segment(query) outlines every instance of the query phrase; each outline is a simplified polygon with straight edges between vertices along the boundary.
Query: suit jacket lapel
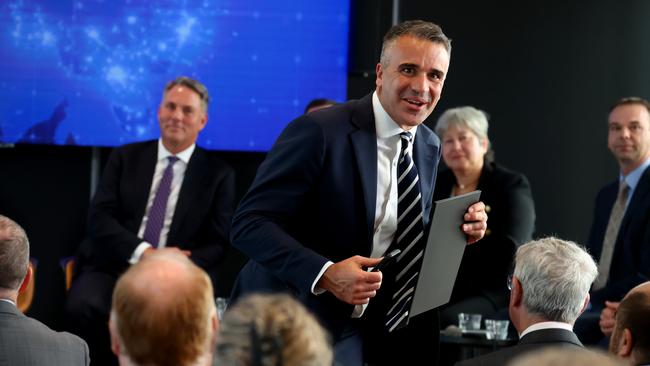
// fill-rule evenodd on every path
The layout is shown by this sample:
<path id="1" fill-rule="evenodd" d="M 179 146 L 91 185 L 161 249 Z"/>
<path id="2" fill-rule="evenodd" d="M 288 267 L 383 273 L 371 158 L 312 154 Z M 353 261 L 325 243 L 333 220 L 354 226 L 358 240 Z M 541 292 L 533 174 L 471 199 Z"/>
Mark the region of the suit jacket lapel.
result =
<path id="1" fill-rule="evenodd" d="M 645 198 L 650 192 L 650 166 L 643 173 L 634 191 L 629 204 L 625 212 L 625 214 L 620 226 L 618 234 L 617 241 L 620 240 L 621 236 L 627 231 L 626 228 L 629 224 L 630 220 L 640 211 L 644 211 L 646 208 Z M 616 200 L 615 196 L 614 200 Z"/>
<path id="2" fill-rule="evenodd" d="M 374 115 L 372 107 L 372 93 L 359 101 L 353 113 L 351 123 L 359 129 L 350 134 L 350 140 L 355 155 L 363 191 L 363 195 L 366 211 L 366 219 L 368 242 L 372 246 L 372 239 L 376 204 L 377 186 L 377 142 Z"/>
<path id="3" fill-rule="evenodd" d="M 128 200 L 133 200 L 134 208 L 136 215 L 135 217 L 144 217 L 157 162 L 157 157 L 158 141 L 156 140 L 150 142 L 145 148 L 137 163 L 138 167 L 132 180 L 131 188 L 133 189 L 133 196 Z M 135 228 L 136 232 L 139 228 Z"/>
<path id="4" fill-rule="evenodd" d="M 439 156 L 439 141 L 435 134 L 434 134 L 424 126 L 422 124 L 418 129 L 414 145 L 414 158 L 418 171 L 422 197 L 422 204 L 423 216 L 426 224 L 428 223 L 431 205 L 433 189 L 434 188 Z"/>
<path id="5" fill-rule="evenodd" d="M 169 233 L 167 242 L 171 245 L 178 245 L 176 238 L 178 233 L 181 229 L 183 220 L 189 212 L 195 194 L 201 190 L 203 178 L 207 172 L 205 167 L 206 163 L 206 159 L 205 152 L 197 146 L 192 155 L 188 163 L 183 182 L 180 190 Z"/>

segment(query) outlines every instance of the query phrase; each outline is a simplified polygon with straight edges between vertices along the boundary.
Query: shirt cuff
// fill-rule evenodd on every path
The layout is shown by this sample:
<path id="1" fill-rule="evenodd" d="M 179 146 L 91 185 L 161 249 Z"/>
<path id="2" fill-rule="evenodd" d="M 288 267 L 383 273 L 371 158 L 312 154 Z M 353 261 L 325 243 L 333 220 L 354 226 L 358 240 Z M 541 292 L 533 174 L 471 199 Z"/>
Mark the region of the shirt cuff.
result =
<path id="1" fill-rule="evenodd" d="M 318 287 L 316 285 L 324 273 L 330 266 L 334 264 L 333 262 L 329 261 L 325 263 L 320 271 L 312 284 L 311 289 L 312 294 L 317 295 L 319 295 L 325 292 L 326 292 L 326 290 Z"/>
<path id="2" fill-rule="evenodd" d="M 138 262 L 141 258 L 141 257 L 145 250 L 153 247 L 152 245 L 147 242 L 143 241 L 136 248 L 132 254 L 128 261 L 130 265 L 131 264 L 134 264 Z"/>

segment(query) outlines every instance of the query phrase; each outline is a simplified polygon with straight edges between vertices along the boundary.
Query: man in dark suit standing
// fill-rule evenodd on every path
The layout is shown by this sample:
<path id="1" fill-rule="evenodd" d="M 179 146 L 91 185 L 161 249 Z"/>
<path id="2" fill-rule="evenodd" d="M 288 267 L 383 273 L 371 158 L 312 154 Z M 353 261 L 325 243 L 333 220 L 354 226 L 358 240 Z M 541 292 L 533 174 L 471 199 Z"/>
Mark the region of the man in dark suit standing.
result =
<path id="1" fill-rule="evenodd" d="M 418 275 L 399 276 L 413 269 L 419 269 L 420 246 L 425 240 L 431 212 L 431 200 L 440 153 L 440 142 L 437 136 L 422 123 L 432 112 L 440 97 L 449 66 L 450 41 L 436 24 L 420 21 L 409 21 L 392 27 L 385 37 L 380 61 L 376 68 L 376 91 L 365 97 L 302 116 L 290 123 L 280 136 L 260 167 L 254 182 L 238 208 L 233 221 L 232 243 L 252 259 L 241 269 L 232 298 L 254 291 L 280 291 L 292 293 L 317 315 L 334 339 L 336 361 L 343 365 L 415 363 L 424 359 L 435 363 L 437 355 L 437 313 L 432 310 L 406 323 L 413 288 L 397 283 L 405 278 L 412 282 Z M 472 243 L 484 236 L 487 217 L 481 202 L 468 208 L 462 229 Z M 381 272 L 368 272 L 366 268 L 376 266 L 382 256 L 410 235 L 409 246 L 403 246 L 398 262 Z M 404 217 L 415 217 L 407 227 Z"/>
<path id="2" fill-rule="evenodd" d="M 7 217 L 0 215 L 0 365 L 15 365 L 28 366 L 51 365 L 90 365 L 89 353 L 87 344 L 77 336 L 63 332 L 56 332 L 34 319 L 25 316 L 16 307 L 17 298 L 20 291 L 27 287 L 33 273 L 29 265 L 29 242 L 23 229 L 16 223 Z"/>
<path id="3" fill-rule="evenodd" d="M 609 312 L 608 306 L 619 301 L 635 286 L 650 279 L 650 168 L 650 102 L 634 96 L 617 101 L 610 111 L 608 121 L 608 147 L 618 162 L 620 170 L 618 179 L 600 190 L 596 198 L 593 221 L 587 245 L 589 250 L 599 262 L 599 275 L 592 289 L 590 309 L 576 322 L 576 332 L 585 344 L 594 344 L 604 337 L 598 324 L 601 311 Z"/>
<path id="4" fill-rule="evenodd" d="M 117 278 L 127 267 L 158 248 L 176 248 L 214 277 L 215 267 L 228 245 L 229 226 L 234 206 L 234 172 L 226 164 L 208 155 L 206 151 L 196 146 L 197 136 L 207 123 L 207 107 L 209 99 L 207 89 L 198 81 L 185 77 L 180 77 L 167 83 L 158 113 L 161 135 L 159 140 L 126 145 L 115 149 L 111 154 L 89 211 L 88 239 L 82 244 L 78 258 L 80 271 L 70 290 L 66 307 L 69 329 L 88 341 L 94 364 L 115 364 L 115 359 L 111 353 L 107 326 L 113 289 Z"/>
<path id="5" fill-rule="evenodd" d="M 458 366 L 505 365 L 514 358 L 524 353 L 550 346 L 559 346 L 580 349 L 582 344 L 572 330 L 573 324 L 589 303 L 589 289 L 597 274 L 597 266 L 589 254 L 581 247 L 572 242 L 561 240 L 553 237 L 549 237 L 530 242 L 518 248 L 515 257 L 515 267 L 511 282 L 511 291 L 509 307 L 510 318 L 520 337 L 517 345 L 478 357 L 457 363 Z"/>

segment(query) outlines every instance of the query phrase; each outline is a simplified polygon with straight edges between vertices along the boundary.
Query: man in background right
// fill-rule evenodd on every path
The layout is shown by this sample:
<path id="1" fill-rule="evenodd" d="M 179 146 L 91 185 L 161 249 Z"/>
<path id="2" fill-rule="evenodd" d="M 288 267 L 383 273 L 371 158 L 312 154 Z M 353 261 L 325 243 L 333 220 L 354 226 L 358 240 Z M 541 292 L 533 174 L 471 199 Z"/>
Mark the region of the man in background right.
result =
<path id="1" fill-rule="evenodd" d="M 618 162 L 620 170 L 618 179 L 605 187 L 598 193 L 595 204 L 594 217 L 587 247 L 591 254 L 598 259 L 599 275 L 591 290 L 591 301 L 589 309 L 576 323 L 575 331 L 585 344 L 594 344 L 604 337 L 598 326 L 600 312 L 605 308 L 605 301 L 620 301 L 629 290 L 650 278 L 650 169 L 647 169 L 650 164 L 650 103 L 642 98 L 629 97 L 618 100 L 610 110 L 608 121 L 608 147 Z"/>
<path id="2" fill-rule="evenodd" d="M 634 288 L 627 294 L 618 307 L 616 315 L 616 320 L 609 347 L 610 352 L 617 355 L 632 365 L 650 365 L 650 282 L 647 282 Z"/>

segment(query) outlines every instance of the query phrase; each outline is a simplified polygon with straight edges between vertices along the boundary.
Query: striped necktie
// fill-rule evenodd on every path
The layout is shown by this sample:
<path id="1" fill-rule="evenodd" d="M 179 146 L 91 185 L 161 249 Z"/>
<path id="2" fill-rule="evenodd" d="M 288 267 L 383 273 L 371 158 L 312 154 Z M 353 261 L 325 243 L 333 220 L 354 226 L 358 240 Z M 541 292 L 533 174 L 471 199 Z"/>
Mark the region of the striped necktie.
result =
<path id="1" fill-rule="evenodd" d="M 159 183 L 151 208 L 149 209 L 146 227 L 143 235 L 143 239 L 154 247 L 158 247 L 160 239 L 160 235 L 164 222 L 168 200 L 171 192 L 171 185 L 173 178 L 173 164 L 180 159 L 174 156 L 168 156 L 168 164 Z"/>
<path id="2" fill-rule="evenodd" d="M 398 210 L 397 229 L 395 235 L 396 239 L 390 249 L 400 249 L 401 253 L 395 264 L 396 274 L 393 293 L 389 301 L 389 309 L 386 316 L 385 327 L 391 332 L 404 326 L 408 323 L 408 315 L 412 301 L 421 265 L 424 246 L 424 227 L 422 215 L 421 193 L 417 168 L 414 163 L 411 155 L 413 135 L 409 132 L 402 132 L 400 136 L 401 140 L 401 149 L 397 171 L 398 179 Z"/>

